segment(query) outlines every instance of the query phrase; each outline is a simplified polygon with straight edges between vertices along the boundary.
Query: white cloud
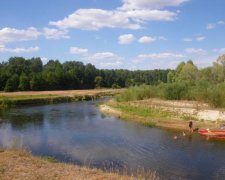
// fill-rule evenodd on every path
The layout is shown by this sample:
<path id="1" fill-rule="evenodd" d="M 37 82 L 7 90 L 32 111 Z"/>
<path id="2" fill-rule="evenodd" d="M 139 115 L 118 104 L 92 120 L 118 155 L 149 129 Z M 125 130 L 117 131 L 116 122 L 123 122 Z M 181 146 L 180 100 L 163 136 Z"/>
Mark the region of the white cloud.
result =
<path id="1" fill-rule="evenodd" d="M 79 48 L 75 47 L 71 47 L 70 49 L 70 53 L 73 54 L 79 55 L 81 56 L 80 58 L 83 62 L 95 64 L 97 67 L 102 68 L 107 68 L 111 69 L 114 68 L 118 68 L 123 64 L 122 62 L 123 58 L 111 52 L 105 52 L 91 53 L 87 53 L 90 51 L 87 49 Z"/>
<path id="2" fill-rule="evenodd" d="M 138 59 L 170 59 L 178 58 L 182 58 L 186 57 L 182 54 L 173 53 L 167 52 L 163 52 L 165 53 L 156 53 L 146 54 L 142 54 L 138 55 Z"/>
<path id="3" fill-rule="evenodd" d="M 1 45 L 0 48 L 0 53 L 27 53 L 36 52 L 40 50 L 40 48 L 36 46 L 37 47 L 31 47 L 25 48 L 21 47 L 23 48 L 19 47 L 15 48 L 7 48 L 3 45 Z"/>
<path id="4" fill-rule="evenodd" d="M 68 31 L 66 30 L 62 30 L 51 28 L 44 28 L 43 31 L 43 35 L 44 35 L 46 39 L 69 39 L 70 37 L 68 35 Z"/>
<path id="5" fill-rule="evenodd" d="M 148 36 L 145 36 L 141 37 L 138 41 L 138 42 L 143 44 L 147 43 L 151 43 L 157 40 L 156 39 L 156 38 Z"/>
<path id="6" fill-rule="evenodd" d="M 55 21 L 50 21 L 49 24 L 65 29 L 69 28 L 73 28 L 85 30 L 98 30 L 104 28 L 115 28 L 136 29 L 140 29 L 144 23 L 151 21 L 172 21 L 176 19 L 178 12 L 174 12 L 170 10 L 160 9 L 166 7 L 173 6 L 177 6 L 189 0 L 162 0 L 158 1 L 154 0 L 123 0 L 122 6 L 117 8 L 113 10 L 95 9 L 79 9 L 74 12 L 61 20 Z"/>
<path id="7" fill-rule="evenodd" d="M 49 59 L 45 57 L 41 57 L 41 60 L 43 64 L 47 64 L 48 60 Z"/>
<path id="8" fill-rule="evenodd" d="M 124 10 L 131 9 L 147 9 L 145 8 L 154 9 L 159 9 L 170 6 L 178 6 L 183 3 L 189 1 L 187 0 L 123 0 L 124 5 L 120 8 Z"/>
<path id="9" fill-rule="evenodd" d="M 131 44 L 135 39 L 135 38 L 133 34 L 126 34 L 119 36 L 118 41 L 119 44 Z"/>
<path id="10" fill-rule="evenodd" d="M 100 52 L 96 53 L 87 55 L 89 56 L 84 56 L 83 59 L 85 61 L 87 61 L 95 64 L 101 68 L 118 68 L 123 64 L 122 62 L 123 58 L 111 52 Z"/>
<path id="11" fill-rule="evenodd" d="M 208 29 L 208 30 L 216 28 L 217 26 L 224 25 L 225 23 L 223 20 L 221 20 L 215 23 L 213 23 L 207 24 L 206 29 Z"/>
<path id="12" fill-rule="evenodd" d="M 81 48 L 75 47 L 71 47 L 70 50 L 69 50 L 71 54 L 82 55 L 86 54 L 87 52 L 88 54 L 88 49 Z"/>
<path id="13" fill-rule="evenodd" d="M 149 21 L 171 21 L 175 20 L 177 14 L 173 12 L 165 10 L 160 10 L 154 9 L 156 10 L 143 9 L 140 9 L 136 10 L 131 10 L 123 12 L 121 12 L 119 13 L 125 14 L 126 17 L 133 20 L 135 22 L 139 24 L 140 27 L 143 24 L 141 23 L 145 23 Z"/>
<path id="14" fill-rule="evenodd" d="M 136 23 L 132 23 L 129 18 L 130 17 L 126 17 L 126 14 L 121 12 L 114 11 L 110 11 L 99 9 L 79 9 L 62 20 L 49 22 L 50 25 L 52 25 L 56 26 L 60 28 L 75 28 L 85 30 L 98 30 L 104 28 L 118 28 L 137 29 L 141 29 L 140 25 Z"/>
<path id="15" fill-rule="evenodd" d="M 117 60 L 122 58 L 120 58 L 120 57 L 111 52 L 98 52 L 100 53 L 95 53 L 90 55 L 86 57 L 85 58 L 93 62 L 98 61 L 103 61 L 101 60 L 108 61 L 109 61 L 117 59 Z"/>
<path id="16" fill-rule="evenodd" d="M 163 36 L 159 36 L 158 39 L 161 40 L 167 41 L 168 39 L 167 38 Z"/>
<path id="17" fill-rule="evenodd" d="M 188 42 L 190 42 L 194 40 L 191 38 L 184 38 L 183 41 Z"/>
<path id="18" fill-rule="evenodd" d="M 198 49 L 192 48 L 187 48 L 186 47 L 185 52 L 189 54 L 202 55 L 206 55 L 207 53 L 208 52 L 203 49 L 199 48 Z"/>
<path id="19" fill-rule="evenodd" d="M 214 52 L 221 54 L 225 54 L 225 48 L 221 48 L 219 49 L 213 49 L 213 53 Z"/>
<path id="20" fill-rule="evenodd" d="M 209 29 L 213 29 L 217 26 L 214 24 L 207 24 L 206 29 L 211 30 Z"/>
<path id="21" fill-rule="evenodd" d="M 225 23 L 225 22 L 221 20 L 216 23 L 219 25 L 224 25 Z"/>
<path id="22" fill-rule="evenodd" d="M 42 33 L 38 32 L 36 28 L 32 27 L 30 27 L 26 29 L 18 29 L 6 27 L 2 29 L 0 29 L 0 44 L 3 44 L 13 42 L 23 41 L 36 40 L 41 34 Z"/>
<path id="23" fill-rule="evenodd" d="M 200 36 L 196 38 L 197 41 L 201 41 L 205 40 L 205 37 L 204 36 Z"/>

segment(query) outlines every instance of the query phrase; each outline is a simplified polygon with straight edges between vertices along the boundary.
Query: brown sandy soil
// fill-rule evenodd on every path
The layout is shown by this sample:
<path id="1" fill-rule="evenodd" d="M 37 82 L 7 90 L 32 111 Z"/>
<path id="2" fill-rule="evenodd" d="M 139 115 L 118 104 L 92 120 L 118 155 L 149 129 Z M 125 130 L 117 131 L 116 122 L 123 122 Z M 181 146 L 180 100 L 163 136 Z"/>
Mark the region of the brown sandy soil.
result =
<path id="1" fill-rule="evenodd" d="M 74 90 L 56 91 L 34 91 L 16 92 L 0 92 L 0 96 L 12 97 L 21 96 L 33 96 L 48 95 L 63 96 L 67 96 L 84 95 L 90 95 L 113 94 L 118 93 L 123 91 L 123 89 L 94 89 L 92 90 Z"/>
<path id="2" fill-rule="evenodd" d="M 122 112 L 119 108 L 116 108 L 116 104 L 118 103 L 114 101 L 110 101 L 100 106 L 100 111 L 105 114 L 128 120 L 134 121 L 138 123 L 142 123 L 143 121 L 144 120 L 153 122 L 156 127 L 159 127 L 173 129 L 189 131 L 188 124 L 189 120 L 193 120 L 194 126 L 194 128 L 218 128 L 220 123 L 222 122 L 218 121 L 214 121 L 210 120 L 210 121 L 198 119 L 193 116 L 196 114 L 190 113 L 190 108 L 192 112 L 192 109 L 196 110 L 196 102 L 180 101 L 172 102 L 174 101 L 168 101 L 156 99 L 150 99 L 148 100 L 136 101 L 125 103 L 126 105 L 135 107 L 140 108 L 153 108 L 160 111 L 159 112 L 159 113 L 163 111 L 169 112 L 173 112 L 175 115 L 172 117 L 168 118 L 147 117 L 143 117 L 135 115 Z M 201 107 L 201 112 L 204 112 L 205 109 L 209 111 L 210 111 L 209 106 L 205 104 L 198 105 L 198 107 Z M 184 114 L 179 108 L 183 108 Z M 212 110 L 213 112 L 216 111 L 220 111 L 218 110 Z M 186 117 L 186 120 L 183 118 Z"/>
<path id="3" fill-rule="evenodd" d="M 0 179 L 3 180 L 14 180 L 12 179 L 21 180 L 78 180 L 88 179 L 97 180 L 103 180 L 107 179 L 114 180 L 120 180 L 135 179 L 133 178 L 112 173 L 107 173 L 100 170 L 81 167 L 67 164 L 59 163 L 54 163 L 49 161 L 42 158 L 34 157 L 30 154 L 24 151 L 12 150 L 0 150 Z"/>
<path id="4" fill-rule="evenodd" d="M 208 104 L 195 101 L 184 101 L 168 100 L 164 100 L 153 98 L 152 99 L 137 101 L 132 102 L 132 105 L 137 106 L 142 106 L 154 108 L 159 108 L 166 111 L 173 112 L 177 113 L 182 116 L 190 116 L 195 118 L 196 119 L 200 120 L 213 121 L 217 121 L 217 120 L 221 121 L 225 121 L 225 110 L 223 109 L 216 109 L 210 108 L 210 106 Z"/>

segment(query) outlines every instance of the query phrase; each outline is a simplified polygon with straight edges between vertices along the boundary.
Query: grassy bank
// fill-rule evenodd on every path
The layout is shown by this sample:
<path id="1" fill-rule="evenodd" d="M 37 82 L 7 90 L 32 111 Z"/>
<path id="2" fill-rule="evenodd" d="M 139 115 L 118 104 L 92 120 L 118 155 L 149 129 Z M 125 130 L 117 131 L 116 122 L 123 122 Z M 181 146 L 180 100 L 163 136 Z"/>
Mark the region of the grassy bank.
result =
<path id="1" fill-rule="evenodd" d="M 109 96 L 117 94 L 124 90 L 112 89 L 96 89 L 94 90 L 80 90 L 60 91 L 40 91 L 20 92 L 15 92 L 9 93 L 1 92 L 0 95 L 0 108 L 5 108 L 9 107 L 22 105 L 37 104 L 46 104 L 64 102 L 80 101 L 85 100 L 91 100 L 96 99 L 102 96 Z"/>
<path id="2" fill-rule="evenodd" d="M 18 150 L 0 150 L 0 179 L 3 180 L 14 179 L 23 180 L 27 179 L 32 180 L 40 179 L 45 180 L 54 179 L 54 180 L 63 179 L 71 179 L 82 180 L 86 179 L 99 180 L 103 180 L 107 179 L 114 180 L 123 180 L 138 179 L 142 179 L 146 178 L 152 180 L 158 179 L 154 173 L 149 173 L 146 177 L 146 174 L 139 174 L 136 178 L 125 175 L 121 175 L 110 172 L 104 172 L 100 170 L 95 169 L 91 169 L 67 164 L 56 162 L 50 158 L 34 157 L 29 153 L 24 151 Z"/>
<path id="3" fill-rule="evenodd" d="M 196 118 L 196 116 L 190 113 L 193 107 L 188 107 L 189 104 L 182 102 L 177 102 L 177 104 L 174 102 L 162 100 L 154 99 L 147 99 L 149 100 L 136 101 L 122 102 L 118 102 L 114 100 L 109 101 L 104 104 L 100 106 L 100 110 L 105 114 L 115 116 L 122 119 L 131 121 L 147 126 L 153 126 L 173 129 L 188 130 L 188 123 L 190 119 L 194 122 L 194 128 L 208 127 L 209 128 L 216 128 L 222 121 L 208 121 Z M 181 108 L 182 103 L 186 112 L 182 114 L 182 106 Z"/>
<path id="4" fill-rule="evenodd" d="M 179 82 L 175 82 L 173 83 L 162 83 L 156 86 L 144 85 L 133 87 L 130 88 L 119 95 L 116 97 L 117 101 L 122 102 L 126 102 L 130 101 L 147 99 L 152 98 L 158 98 L 166 100 L 191 100 L 209 104 L 212 108 L 225 108 L 225 83 L 213 84 L 212 84 L 205 82 L 198 82 L 194 85 L 190 85 L 186 83 Z"/>

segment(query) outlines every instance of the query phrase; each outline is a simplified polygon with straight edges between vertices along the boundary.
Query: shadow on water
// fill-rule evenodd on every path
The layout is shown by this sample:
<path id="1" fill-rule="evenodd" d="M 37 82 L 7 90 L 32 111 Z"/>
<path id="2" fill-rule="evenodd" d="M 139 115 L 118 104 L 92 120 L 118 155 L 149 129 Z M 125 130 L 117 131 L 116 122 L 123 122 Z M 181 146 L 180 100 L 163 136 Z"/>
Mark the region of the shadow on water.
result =
<path id="1" fill-rule="evenodd" d="M 1 122 L 8 123 L 12 126 L 13 129 L 22 130 L 24 129 L 33 127 L 34 128 L 42 128 L 44 121 L 44 114 L 42 113 L 34 113 L 30 114 L 20 113 L 15 112 L 11 113 L 7 112 L 9 113 L 2 113 L 5 115 L 1 118 L 5 119 L 5 120 Z"/>
<path id="2" fill-rule="evenodd" d="M 151 170 L 156 171 L 159 176 L 166 179 L 214 179 L 220 177 L 225 177 L 225 141 L 207 140 L 203 139 L 195 133 L 190 136 L 187 132 L 184 137 L 183 131 L 173 131 L 146 127 L 133 123 L 102 115 L 98 110 L 94 101 L 88 102 L 66 103 L 50 105 L 23 107 L 0 113 L 0 146 L 9 147 L 13 145 L 20 147 L 25 147 L 36 155 L 47 156 L 51 156 L 60 161 L 100 168 L 104 170 L 117 171 L 123 172 L 125 170 L 132 174 L 140 169 L 146 171 Z M 173 138 L 177 135 L 177 139 Z"/>

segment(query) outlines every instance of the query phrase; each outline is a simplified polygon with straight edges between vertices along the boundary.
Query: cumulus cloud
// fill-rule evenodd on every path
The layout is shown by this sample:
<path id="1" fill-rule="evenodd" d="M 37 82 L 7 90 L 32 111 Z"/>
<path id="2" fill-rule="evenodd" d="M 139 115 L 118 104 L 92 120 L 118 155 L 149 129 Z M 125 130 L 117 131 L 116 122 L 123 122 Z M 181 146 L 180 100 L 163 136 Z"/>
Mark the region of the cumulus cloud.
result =
<path id="1" fill-rule="evenodd" d="M 44 28 L 43 31 L 43 35 L 44 35 L 46 39 L 68 39 L 71 37 L 69 36 L 68 35 L 68 31 L 66 30 L 61 30 L 53 28 Z"/>
<path id="2" fill-rule="evenodd" d="M 119 44 L 131 44 L 135 39 L 135 38 L 133 34 L 126 34 L 119 36 L 118 41 Z"/>
<path id="3" fill-rule="evenodd" d="M 146 54 L 142 54 L 138 55 L 138 59 L 170 59 L 178 58 L 182 58 L 186 57 L 182 54 L 172 53 L 168 52 L 164 52 L 162 53 L 156 53 Z"/>
<path id="4" fill-rule="evenodd" d="M 75 47 L 71 47 L 69 51 L 71 54 L 82 55 L 86 54 L 87 52 L 88 54 L 88 49 L 81 48 Z"/>
<path id="5" fill-rule="evenodd" d="M 49 24 L 56 26 L 59 28 L 63 28 L 65 29 L 69 28 L 73 28 L 85 30 L 98 30 L 104 28 L 117 28 L 134 29 L 138 29 L 142 28 L 143 24 L 150 21 L 172 21 L 176 19 L 178 12 L 174 12 L 170 10 L 161 9 L 165 7 L 177 6 L 189 0 L 162 0 L 158 1 L 154 0 L 123 0 L 122 6 L 117 8 L 113 10 L 95 9 L 79 9 L 74 12 L 66 17 L 60 20 L 56 21 L 50 21 Z"/>
<path id="6" fill-rule="evenodd" d="M 224 25 L 225 23 L 225 22 L 221 20 L 216 23 L 219 25 Z"/>
<path id="7" fill-rule="evenodd" d="M 198 41 L 202 41 L 206 39 L 206 37 L 204 36 L 199 36 L 194 39 L 192 38 L 184 38 L 183 41 L 188 42 L 192 42 L 194 40 Z"/>
<path id="8" fill-rule="evenodd" d="M 213 29 L 217 26 L 214 24 L 207 24 L 206 29 L 211 30 L 209 29 Z"/>
<path id="9" fill-rule="evenodd" d="M 168 39 L 167 38 L 163 36 L 159 36 L 158 39 L 160 40 L 167 41 Z"/>
<path id="10" fill-rule="evenodd" d="M 201 41 L 205 40 L 205 37 L 204 36 L 200 36 L 196 38 L 197 41 Z"/>
<path id="11" fill-rule="evenodd" d="M 219 49 L 215 49 L 212 51 L 220 54 L 224 54 L 225 52 L 225 48 L 221 48 Z"/>
<path id="12" fill-rule="evenodd" d="M 123 64 L 122 62 L 123 58 L 111 52 L 97 52 L 99 53 L 90 54 L 87 56 L 83 57 L 84 60 L 89 62 L 94 63 L 100 67 L 103 68 L 118 68 Z"/>
<path id="13" fill-rule="evenodd" d="M 2 29 L 0 29 L 0 44 L 3 44 L 13 42 L 23 41 L 36 40 L 41 34 L 36 28 L 32 27 L 30 27 L 26 29 L 18 29 L 6 27 Z"/>
<path id="14" fill-rule="evenodd" d="M 221 20 L 215 23 L 210 23 L 206 25 L 206 29 L 208 29 L 208 30 L 216 28 L 218 26 L 224 25 L 225 23 L 223 20 Z"/>
<path id="15" fill-rule="evenodd" d="M 79 9 L 62 20 L 49 22 L 50 25 L 52 25 L 56 26 L 60 28 L 75 28 L 85 30 L 98 30 L 102 28 L 118 28 L 137 29 L 141 29 L 140 25 L 136 23 L 132 23 L 129 18 L 130 17 L 126 17 L 126 14 L 121 12 L 114 11 L 110 11 L 99 9 Z"/>
<path id="16" fill-rule="evenodd" d="M 203 49 L 199 48 L 195 49 L 197 48 L 187 48 L 186 47 L 185 52 L 189 54 L 202 55 L 206 55 L 207 53 L 207 51 Z"/>
<path id="17" fill-rule="evenodd" d="M 0 48 L 0 53 L 27 53 L 36 52 L 40 50 L 40 48 L 36 46 L 34 47 L 22 48 L 24 47 L 20 48 L 22 47 L 12 48 L 7 48 L 3 45 L 1 45 Z"/>
<path id="18" fill-rule="evenodd" d="M 64 38 L 66 39 L 70 38 L 68 35 L 68 31 L 66 30 L 61 30 L 53 28 L 43 28 L 43 30 L 42 31 L 38 31 L 36 28 L 32 27 L 30 27 L 26 29 L 16 29 L 14 28 L 7 27 L 0 29 L 0 44 L 2 44 L 4 45 L 8 43 L 18 42 L 25 41 L 37 40 L 39 38 L 37 37 L 43 36 L 47 39 L 60 39 Z"/>
<path id="19" fill-rule="evenodd" d="M 123 0 L 123 6 L 120 8 L 124 10 L 131 9 L 147 9 L 145 8 L 154 9 L 159 9 L 170 6 L 178 6 L 185 2 L 189 1 L 187 0 Z"/>
<path id="20" fill-rule="evenodd" d="M 70 51 L 71 54 L 74 54 L 79 55 L 81 60 L 87 63 L 91 63 L 96 65 L 100 68 L 119 68 L 122 64 L 123 58 L 119 56 L 118 55 L 111 52 L 105 52 L 89 53 L 89 51 L 90 50 L 81 48 L 75 47 L 71 47 L 69 51 Z"/>
<path id="21" fill-rule="evenodd" d="M 142 37 L 137 41 L 140 43 L 144 44 L 148 43 L 152 43 L 152 42 L 156 41 L 156 38 L 148 36 L 144 36 Z"/>

